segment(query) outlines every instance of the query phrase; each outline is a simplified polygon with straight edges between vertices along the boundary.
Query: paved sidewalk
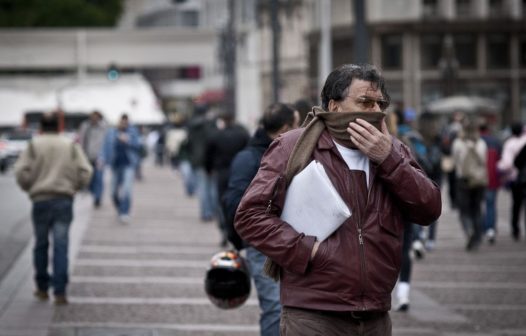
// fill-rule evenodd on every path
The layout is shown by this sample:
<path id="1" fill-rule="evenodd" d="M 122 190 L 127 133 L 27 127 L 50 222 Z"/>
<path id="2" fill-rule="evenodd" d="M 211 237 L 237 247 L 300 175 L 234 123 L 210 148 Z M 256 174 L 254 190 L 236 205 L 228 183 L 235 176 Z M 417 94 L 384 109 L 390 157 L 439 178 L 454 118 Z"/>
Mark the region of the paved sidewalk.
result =
<path id="1" fill-rule="evenodd" d="M 139 336 L 196 335 L 200 336 L 259 335 L 257 301 L 254 292 L 246 304 L 238 309 L 227 311 L 218 309 L 210 304 L 204 292 L 204 274 L 210 258 L 219 248 L 220 239 L 216 224 L 199 222 L 197 200 L 184 195 L 181 179 L 167 168 L 144 166 L 145 181 L 135 184 L 131 224 L 120 224 L 108 198 L 101 209 L 92 211 L 89 197 L 80 195 L 76 201 L 76 218 L 72 230 L 72 266 L 69 290 L 70 304 L 65 307 L 36 303 L 32 297 L 31 246 L 28 246 L 0 287 L 0 336 L 42 335 L 59 336 Z M 500 193 L 499 234 L 496 246 L 483 245 L 476 253 L 464 252 L 464 239 L 461 235 L 456 213 L 449 210 L 446 201 L 438 230 L 437 250 L 414 264 L 411 310 L 407 313 L 391 312 L 394 335 L 526 335 L 526 242 L 513 243 L 509 237 L 507 193 Z"/>

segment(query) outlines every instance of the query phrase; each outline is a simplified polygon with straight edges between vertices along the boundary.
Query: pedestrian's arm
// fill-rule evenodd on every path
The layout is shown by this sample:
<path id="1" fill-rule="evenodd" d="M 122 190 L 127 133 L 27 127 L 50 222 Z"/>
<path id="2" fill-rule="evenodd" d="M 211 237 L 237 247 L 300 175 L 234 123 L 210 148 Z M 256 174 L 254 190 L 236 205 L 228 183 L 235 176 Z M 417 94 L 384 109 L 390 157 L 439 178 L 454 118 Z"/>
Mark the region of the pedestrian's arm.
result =
<path id="1" fill-rule="evenodd" d="M 279 139 L 273 142 L 263 157 L 259 170 L 239 204 L 234 223 L 236 230 L 243 239 L 288 271 L 299 274 L 305 274 L 310 260 L 315 240 L 315 236 L 307 236 L 294 230 L 289 224 L 279 218 L 285 198 L 286 188 L 283 174 L 291 149 L 284 150 Z"/>
<path id="2" fill-rule="evenodd" d="M 239 204 L 242 197 L 258 170 L 259 166 L 259 160 L 253 155 L 249 151 L 245 150 L 238 153 L 232 162 L 229 175 L 228 186 L 221 200 L 225 217 L 225 223 L 228 240 L 238 249 L 242 249 L 244 244 L 242 240 L 234 229 L 234 217 Z"/>
<path id="3" fill-rule="evenodd" d="M 410 149 L 394 138 L 393 143 L 393 148 L 387 157 L 377 168 L 377 177 L 381 179 L 382 185 L 386 190 L 400 209 L 400 211 L 408 221 L 424 225 L 428 225 L 437 220 L 441 213 L 441 195 L 439 187 L 429 178 L 425 174 L 412 155 Z"/>
<path id="4" fill-rule="evenodd" d="M 31 158 L 29 152 L 29 146 L 21 153 L 18 159 L 15 164 L 14 168 L 15 172 L 16 180 L 21 189 L 25 191 L 29 190 L 33 184 L 35 179 L 35 170 L 33 165 L 35 158 Z"/>
<path id="5" fill-rule="evenodd" d="M 78 144 L 74 144 L 75 158 L 77 174 L 77 190 L 80 190 L 86 187 L 89 183 L 92 177 L 93 169 L 86 156 L 83 151 Z"/>

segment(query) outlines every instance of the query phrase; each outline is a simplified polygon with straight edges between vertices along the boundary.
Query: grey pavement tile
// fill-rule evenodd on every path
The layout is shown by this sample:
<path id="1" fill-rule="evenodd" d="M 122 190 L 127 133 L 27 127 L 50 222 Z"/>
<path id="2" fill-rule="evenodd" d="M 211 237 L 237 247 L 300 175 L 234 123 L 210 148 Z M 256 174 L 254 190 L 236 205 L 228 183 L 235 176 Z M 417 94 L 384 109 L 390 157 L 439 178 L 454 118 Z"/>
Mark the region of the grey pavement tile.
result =
<path id="1" fill-rule="evenodd" d="M 485 310 L 475 309 L 471 310 L 463 309 L 456 309 L 459 313 L 466 316 L 475 323 L 480 326 L 481 330 L 492 329 L 496 329 L 496 330 L 508 328 L 512 326 L 515 328 L 520 328 L 526 331 L 526 309 L 520 310 L 501 310 L 503 311 L 489 309 Z"/>
<path id="2" fill-rule="evenodd" d="M 526 308 L 526 289 L 519 290 L 515 289 L 500 289 L 474 288 L 470 289 L 466 288 L 454 288 L 446 289 L 442 288 L 438 289 L 428 288 L 424 288 L 420 290 L 441 304 L 455 304 L 459 303 L 466 304 L 482 304 L 486 305 L 490 304 L 497 305 L 505 305 L 511 303 L 515 305 L 521 305 Z"/>
<path id="3" fill-rule="evenodd" d="M 142 329 L 120 328 L 83 328 L 78 330 L 76 336 L 157 336 L 158 334 L 154 330 Z"/>
<path id="4" fill-rule="evenodd" d="M 68 291 L 71 296 L 90 297 L 125 297 L 148 298 L 179 297 L 186 297 L 191 298 L 202 297 L 206 295 L 204 288 L 204 276 L 203 280 L 194 284 L 113 284 L 87 283 L 72 283 Z"/>
<path id="5" fill-rule="evenodd" d="M 510 282 L 510 277 L 508 273 L 500 272 L 495 272 L 485 273 L 483 277 L 481 276 L 480 272 L 475 271 L 465 272 L 458 272 L 454 271 L 448 272 L 444 272 L 426 271 L 420 268 L 417 264 L 413 269 L 412 281 L 416 286 L 421 281 L 434 281 L 441 282 L 439 281 L 456 282 L 478 282 L 482 283 L 491 282 L 499 282 L 506 283 Z M 522 273 L 517 273 L 513 275 L 513 282 L 519 282 L 526 283 L 526 271 Z"/>
<path id="6" fill-rule="evenodd" d="M 259 319 L 259 308 L 256 306 L 243 306 L 234 311 L 228 310 L 222 310 L 211 305 L 201 305 L 197 306 L 191 305 L 126 305 L 104 304 L 80 304 L 70 303 L 66 309 L 57 309 L 55 313 L 54 322 L 78 322 L 111 323 L 151 323 L 188 324 L 224 324 L 243 325 L 252 322 L 256 323 Z"/>
<path id="7" fill-rule="evenodd" d="M 205 269 L 189 268 L 183 268 L 151 267 L 131 267 L 127 266 L 123 267 L 107 266 L 79 266 L 74 267 L 73 275 L 86 276 L 140 276 L 146 274 L 150 276 L 193 277 L 204 277 Z"/>
<path id="8" fill-rule="evenodd" d="M 176 260 L 179 259 L 200 261 L 206 263 L 210 260 L 214 252 L 199 253 L 187 253 L 183 255 L 179 253 L 148 253 L 144 252 L 134 253 L 115 253 L 93 252 L 81 252 L 78 256 L 79 259 L 119 259 L 142 260 L 146 260 L 153 259 L 157 260 L 162 259 Z"/>

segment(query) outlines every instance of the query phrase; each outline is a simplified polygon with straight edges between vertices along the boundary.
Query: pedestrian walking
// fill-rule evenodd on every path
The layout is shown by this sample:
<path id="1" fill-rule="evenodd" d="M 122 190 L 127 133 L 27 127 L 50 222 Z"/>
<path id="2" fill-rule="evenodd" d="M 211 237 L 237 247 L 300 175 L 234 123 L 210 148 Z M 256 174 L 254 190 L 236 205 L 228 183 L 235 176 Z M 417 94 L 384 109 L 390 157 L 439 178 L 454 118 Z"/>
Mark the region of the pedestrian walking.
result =
<path id="1" fill-rule="evenodd" d="M 524 184 L 519 178 L 519 170 L 515 167 L 514 162 L 521 149 L 526 145 L 526 132 L 524 132 L 523 123 L 517 122 L 512 124 L 511 129 L 512 136 L 504 142 L 502 153 L 502 157 L 497 166 L 499 170 L 503 175 L 504 182 L 509 188 L 512 194 L 511 225 L 511 230 L 512 238 L 516 241 L 520 240 L 520 229 L 519 224 L 520 212 L 526 197 L 524 190 L 526 189 L 526 181 Z M 524 219 L 526 221 L 526 215 Z"/>
<path id="2" fill-rule="evenodd" d="M 384 117 L 390 100 L 382 76 L 374 66 L 346 64 L 334 70 L 327 78 L 321 93 L 322 109 L 314 108 L 311 115 L 314 119 L 304 128 L 291 131 L 274 140 L 262 159 L 260 168 L 241 201 L 236 214 L 235 227 L 241 237 L 273 261 L 266 270 L 280 279 L 282 311 L 281 320 L 281 335 L 362 335 L 366 329 L 368 335 L 392 335 L 392 327 L 388 312 L 391 306 L 391 294 L 400 270 L 401 250 L 404 223 L 408 221 L 427 225 L 437 219 L 441 211 L 441 197 L 439 188 L 425 175 L 406 146 L 389 134 Z M 320 178 L 321 183 L 332 185 L 351 215 L 324 240 L 319 241 L 315 236 L 296 231 L 291 225 L 279 217 L 286 200 L 287 188 L 291 178 L 314 160 L 322 165 L 329 179 Z M 330 204 L 310 204 L 320 212 Z M 307 197 L 314 197 L 317 191 L 311 190 Z M 306 223 L 317 226 L 323 223 Z M 308 190 L 311 180 L 304 187 Z"/>
<path id="3" fill-rule="evenodd" d="M 187 141 L 185 145 L 185 150 L 188 154 L 189 161 L 190 161 L 193 174 L 191 175 L 195 182 L 197 189 L 197 193 L 199 201 L 200 211 L 200 217 L 203 222 L 208 222 L 214 220 L 217 207 L 217 198 L 211 177 L 206 173 L 205 166 L 205 160 L 206 146 L 210 135 L 217 128 L 215 119 L 209 111 L 208 106 L 197 106 L 192 117 L 189 121 L 187 127 L 188 134 Z"/>
<path id="4" fill-rule="evenodd" d="M 487 148 L 486 168 L 488 173 L 488 184 L 484 195 L 485 203 L 483 218 L 483 230 L 486 238 L 490 244 L 494 244 L 496 240 L 497 228 L 497 197 L 501 179 L 497 168 L 497 164 L 500 159 L 502 148 L 502 144 L 496 137 L 492 135 L 486 122 L 480 125 L 479 129 L 481 137 L 486 144 Z"/>
<path id="5" fill-rule="evenodd" d="M 38 299 L 43 301 L 49 299 L 48 289 L 52 286 L 56 305 L 67 304 L 69 228 L 73 219 L 73 199 L 76 192 L 86 187 L 90 181 L 93 169 L 80 146 L 74 143 L 66 137 L 59 134 L 59 123 L 57 114 L 45 114 L 40 121 L 41 133 L 29 142 L 28 146 L 21 154 L 15 165 L 15 171 L 17 182 L 22 189 L 28 193 L 32 201 L 32 218 L 35 240 L 35 245 L 33 251 L 33 262 L 35 269 L 36 290 L 34 294 Z M 53 244 L 52 263 L 53 271 L 51 277 L 48 271 L 49 236 L 51 235 Z"/>
<path id="6" fill-rule="evenodd" d="M 107 130 L 107 125 L 102 114 L 98 111 L 93 111 L 90 115 L 89 119 L 82 123 L 79 130 L 79 141 L 93 169 L 93 174 L 89 186 L 89 190 L 93 197 L 93 203 L 95 208 L 100 207 L 104 188 L 104 167 L 99 157 Z"/>
<path id="7" fill-rule="evenodd" d="M 127 114 L 123 114 L 118 122 L 118 126 L 109 130 L 106 136 L 101 154 L 101 159 L 104 164 L 110 167 L 112 171 L 112 197 L 114 205 L 118 213 L 119 219 L 124 224 L 129 223 L 130 219 L 130 212 L 132 197 L 132 188 L 135 177 L 137 165 L 140 159 L 141 143 L 138 130 L 132 125 L 131 125 Z"/>
<path id="8" fill-rule="evenodd" d="M 227 188 L 222 199 L 225 218 L 225 224 L 230 242 L 239 250 L 246 249 L 246 259 L 250 274 L 254 281 L 257 290 L 259 306 L 261 311 L 259 324 L 260 324 L 260 336 L 280 336 L 279 326 L 281 309 L 279 295 L 279 285 L 265 274 L 263 270 L 266 257 L 255 248 L 243 242 L 234 230 L 233 223 L 235 214 L 241 198 L 259 169 L 262 156 L 273 140 L 283 133 L 298 127 L 300 118 L 299 113 L 284 103 L 275 103 L 266 108 L 261 121 L 261 125 L 252 137 L 247 147 L 237 154 L 231 164 Z"/>
<path id="9" fill-rule="evenodd" d="M 205 153 L 205 166 L 206 172 L 212 182 L 212 186 L 215 190 L 214 194 L 216 198 L 214 202 L 217 206 L 215 213 L 222 237 L 220 244 L 223 248 L 227 246 L 227 231 L 225 221 L 224 214 L 220 206 L 220 200 L 227 188 L 230 170 L 230 165 L 235 155 L 247 145 L 249 138 L 249 133 L 244 127 L 235 122 L 234 115 L 229 112 L 225 112 L 220 115 L 219 121 L 220 127 L 212 132 L 209 136 L 206 146 Z"/>
<path id="10" fill-rule="evenodd" d="M 464 114 L 458 110 L 457 112 L 453 113 L 450 121 L 443 131 L 441 137 L 441 145 L 443 154 L 442 163 L 442 171 L 446 174 L 448 185 L 448 191 L 450 207 L 452 209 L 457 209 L 457 197 L 456 193 L 458 189 L 456 185 L 457 178 L 452 155 L 452 144 L 462 129 L 462 125 L 464 118 Z"/>
<path id="11" fill-rule="evenodd" d="M 487 170 L 486 165 L 487 151 L 487 147 L 485 143 L 480 137 L 478 126 L 474 119 L 466 119 L 463 131 L 459 135 L 452 144 L 452 155 L 455 166 L 457 193 L 457 202 L 459 209 L 459 215 L 461 224 L 464 232 L 467 238 L 466 250 L 471 251 L 476 249 L 480 243 L 482 231 L 482 216 L 481 209 L 487 183 Z"/>

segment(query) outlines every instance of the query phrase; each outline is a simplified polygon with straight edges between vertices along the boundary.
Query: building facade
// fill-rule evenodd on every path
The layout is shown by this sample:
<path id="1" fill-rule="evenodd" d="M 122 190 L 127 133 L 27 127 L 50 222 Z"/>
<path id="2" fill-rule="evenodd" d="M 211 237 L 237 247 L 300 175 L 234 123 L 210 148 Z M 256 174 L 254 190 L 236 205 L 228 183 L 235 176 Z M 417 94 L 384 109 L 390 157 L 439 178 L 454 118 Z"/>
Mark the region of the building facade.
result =
<path id="1" fill-rule="evenodd" d="M 505 125 L 513 120 L 526 121 L 526 0 L 367 0 L 366 5 L 366 20 L 370 38 L 369 55 L 372 62 L 381 68 L 387 80 L 394 101 L 422 112 L 429 102 L 447 95 L 459 94 L 476 95 L 492 98 L 498 102 L 502 110 L 500 121 Z M 344 63 L 352 63 L 353 29 L 354 16 L 352 2 L 344 0 L 332 0 L 332 42 L 334 67 Z M 309 75 L 311 84 L 316 82 L 319 34 L 319 26 L 309 31 Z M 316 18 L 317 7 L 310 5 L 313 10 L 314 23 L 319 22 Z"/>

